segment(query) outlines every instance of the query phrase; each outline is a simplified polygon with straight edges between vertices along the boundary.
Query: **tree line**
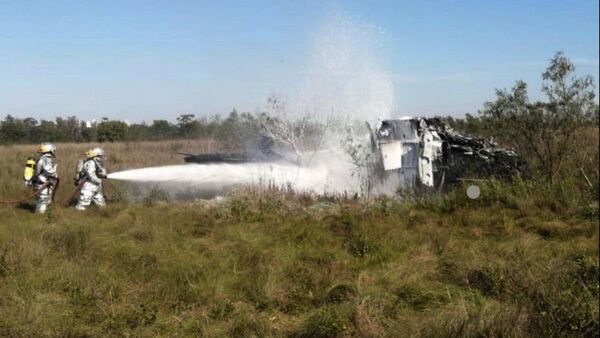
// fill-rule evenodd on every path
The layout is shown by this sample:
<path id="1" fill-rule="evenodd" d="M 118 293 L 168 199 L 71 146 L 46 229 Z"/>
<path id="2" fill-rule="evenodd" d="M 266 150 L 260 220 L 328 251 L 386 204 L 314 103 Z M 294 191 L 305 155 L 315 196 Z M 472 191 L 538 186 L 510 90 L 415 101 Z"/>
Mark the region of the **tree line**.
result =
<path id="1" fill-rule="evenodd" d="M 8 115 L 0 123 L 0 144 L 14 144 L 48 142 L 103 142 L 134 141 L 207 138 L 225 141 L 232 141 L 241 140 L 249 134 L 256 134 L 258 130 L 258 118 L 249 113 L 239 113 L 234 110 L 225 118 L 216 115 L 211 117 L 196 118 L 195 114 L 181 114 L 174 123 L 164 120 L 154 120 L 151 124 L 143 123 L 129 124 L 119 120 L 112 120 L 105 118 L 98 122 L 85 122 L 72 115 L 66 118 L 58 117 L 54 120 L 38 120 L 30 117 L 21 119 Z"/>

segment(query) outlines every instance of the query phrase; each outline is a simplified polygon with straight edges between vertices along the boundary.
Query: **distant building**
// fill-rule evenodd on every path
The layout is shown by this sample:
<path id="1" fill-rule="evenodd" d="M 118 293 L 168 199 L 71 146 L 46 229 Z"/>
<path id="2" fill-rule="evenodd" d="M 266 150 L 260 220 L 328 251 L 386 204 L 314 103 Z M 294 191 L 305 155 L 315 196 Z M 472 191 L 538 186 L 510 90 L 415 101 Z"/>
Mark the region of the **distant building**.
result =
<path id="1" fill-rule="evenodd" d="M 85 121 L 85 127 L 87 128 L 91 128 L 96 124 L 96 120 L 94 119 L 92 120 Z"/>

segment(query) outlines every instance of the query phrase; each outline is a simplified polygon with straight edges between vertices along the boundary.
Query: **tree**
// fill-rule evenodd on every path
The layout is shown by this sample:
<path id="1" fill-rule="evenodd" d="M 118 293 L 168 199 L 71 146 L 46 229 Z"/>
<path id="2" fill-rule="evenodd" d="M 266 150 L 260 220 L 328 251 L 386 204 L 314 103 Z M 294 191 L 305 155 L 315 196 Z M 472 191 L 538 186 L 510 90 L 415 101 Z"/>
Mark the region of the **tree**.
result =
<path id="1" fill-rule="evenodd" d="M 229 114 L 227 118 L 221 122 L 216 135 L 217 139 L 224 142 L 227 148 L 231 150 L 240 150 L 239 148 L 243 145 L 239 137 L 240 123 L 240 117 L 237 111 L 234 108 Z"/>
<path id="2" fill-rule="evenodd" d="M 173 127 L 168 121 L 164 120 L 154 120 L 150 128 L 151 134 L 153 139 L 163 140 L 172 138 L 176 131 Z"/>
<path id="3" fill-rule="evenodd" d="M 149 138 L 149 129 L 151 128 L 144 123 L 140 123 L 142 124 L 133 124 L 128 127 L 127 139 L 129 140 L 138 141 L 145 140 Z"/>
<path id="4" fill-rule="evenodd" d="M 119 121 L 103 121 L 98 125 L 97 136 L 99 142 L 108 142 L 121 141 L 126 139 L 128 126 L 125 122 Z"/>
<path id="5" fill-rule="evenodd" d="M 40 142 L 55 141 L 60 139 L 60 133 L 56 124 L 52 121 L 42 120 L 41 121 L 38 127 L 34 129 L 31 136 L 31 140 L 36 142 Z"/>
<path id="6" fill-rule="evenodd" d="M 482 115 L 488 120 L 492 134 L 503 142 L 512 146 L 522 153 L 528 159 L 535 170 L 547 178 L 550 182 L 554 182 L 564 165 L 566 158 L 576 151 L 576 144 L 574 140 L 577 133 L 593 121 L 598 112 L 598 106 L 594 101 L 595 96 L 592 76 L 578 77 L 574 75 L 575 67 L 563 53 L 559 52 L 555 55 L 546 71 L 542 74 L 543 84 L 542 90 L 548 98 L 548 102 L 529 102 L 527 83 L 518 80 L 512 90 L 496 90 L 496 101 L 485 103 Z"/>
<path id="7" fill-rule="evenodd" d="M 8 114 L 0 127 L 0 140 L 5 143 L 16 143 L 28 141 L 27 140 L 28 135 L 27 130 L 27 126 L 22 120 L 15 118 Z"/>
<path id="8" fill-rule="evenodd" d="M 286 101 L 282 98 L 276 95 L 271 95 L 267 101 L 269 113 L 263 113 L 258 118 L 258 122 L 263 133 L 294 154 L 298 163 L 310 164 L 316 153 L 323 145 L 327 133 L 333 121 L 331 115 L 324 121 L 317 121 L 314 116 L 307 113 L 298 117 L 294 117 L 288 114 Z"/>
<path id="9" fill-rule="evenodd" d="M 65 120 L 63 120 L 63 124 L 58 127 L 64 129 L 65 141 L 78 142 L 82 142 L 82 136 L 80 124 L 79 120 L 74 116 L 70 116 Z"/>
<path id="10" fill-rule="evenodd" d="M 89 122 L 81 121 L 80 124 L 81 135 L 82 141 L 87 142 L 93 142 L 97 141 L 98 124 L 94 121 L 93 122 Z"/>
<path id="11" fill-rule="evenodd" d="M 185 138 L 196 138 L 199 134 L 200 126 L 199 121 L 196 120 L 194 114 L 183 114 L 177 117 L 178 136 Z"/>

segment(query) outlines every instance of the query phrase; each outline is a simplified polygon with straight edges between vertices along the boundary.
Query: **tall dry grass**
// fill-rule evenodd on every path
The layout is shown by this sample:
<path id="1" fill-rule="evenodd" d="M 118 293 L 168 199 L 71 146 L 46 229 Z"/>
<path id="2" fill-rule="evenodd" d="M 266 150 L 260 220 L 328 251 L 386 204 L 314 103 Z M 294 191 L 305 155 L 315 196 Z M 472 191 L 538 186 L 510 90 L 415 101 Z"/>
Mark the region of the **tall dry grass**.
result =
<path id="1" fill-rule="evenodd" d="M 85 213 L 70 209 L 39 216 L 24 210 L 0 207 L 0 336 L 123 336 L 258 337 L 529 337 L 575 336 L 596 337 L 598 330 L 598 233 L 596 220 L 577 217 L 562 217 L 545 205 L 499 203 L 461 204 L 451 211 L 441 201 L 415 204 L 380 198 L 369 204 L 360 201 L 315 199 L 310 197 L 248 190 L 219 203 L 175 204 L 112 204 L 105 210 L 92 209 Z"/>
<path id="2" fill-rule="evenodd" d="M 327 337 L 523 337 L 598 336 L 598 206 L 582 205 L 572 188 L 576 183 L 565 181 L 562 186 L 550 187 L 538 181 L 490 182 L 481 184 L 481 198 L 471 201 L 461 186 L 447 194 L 404 201 L 381 197 L 370 201 L 318 197 L 249 189 L 237 192 L 220 201 L 162 203 L 148 197 L 145 203 L 110 202 L 106 209 L 91 209 L 83 213 L 70 209 L 57 208 L 44 215 L 34 215 L 30 210 L 0 205 L 0 336 L 38 336 Z M 208 152 L 208 145 L 203 140 L 105 145 L 109 170 L 117 170 L 182 162 L 177 152 Z M 20 194 L 23 160 L 35 151 L 35 146 L 0 147 L 0 155 L 7 159 L 0 164 L 0 195 L 14 197 Z M 68 185 L 76 161 L 90 145 L 58 144 L 60 173 Z M 57 199 L 65 199 L 71 191 L 64 186 Z"/>

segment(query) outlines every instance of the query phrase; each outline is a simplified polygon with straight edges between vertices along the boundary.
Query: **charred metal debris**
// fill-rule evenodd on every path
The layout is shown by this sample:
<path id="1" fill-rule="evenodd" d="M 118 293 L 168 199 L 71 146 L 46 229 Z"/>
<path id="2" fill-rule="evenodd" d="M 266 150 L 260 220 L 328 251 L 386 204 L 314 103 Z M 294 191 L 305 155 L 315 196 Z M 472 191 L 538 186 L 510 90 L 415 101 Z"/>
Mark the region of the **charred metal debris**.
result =
<path id="1" fill-rule="evenodd" d="M 199 154 L 197 155 L 185 153 L 179 153 L 184 156 L 184 161 L 188 163 L 210 164 L 211 163 L 230 163 L 267 162 L 290 162 L 294 164 L 297 164 L 286 157 L 275 151 L 274 143 L 273 139 L 267 136 L 260 136 L 257 142 L 248 147 L 247 151 L 234 153 L 219 153 Z"/>
<path id="2" fill-rule="evenodd" d="M 372 150 L 379 153 L 384 168 L 388 174 L 396 173 L 400 178 L 400 185 L 406 187 L 425 187 L 438 188 L 455 183 L 462 180 L 470 180 L 493 177 L 507 178 L 525 169 L 525 162 L 514 150 L 501 148 L 491 141 L 481 138 L 462 135 L 454 131 L 438 118 L 405 118 L 394 120 L 382 120 L 375 129 L 371 131 Z"/>

